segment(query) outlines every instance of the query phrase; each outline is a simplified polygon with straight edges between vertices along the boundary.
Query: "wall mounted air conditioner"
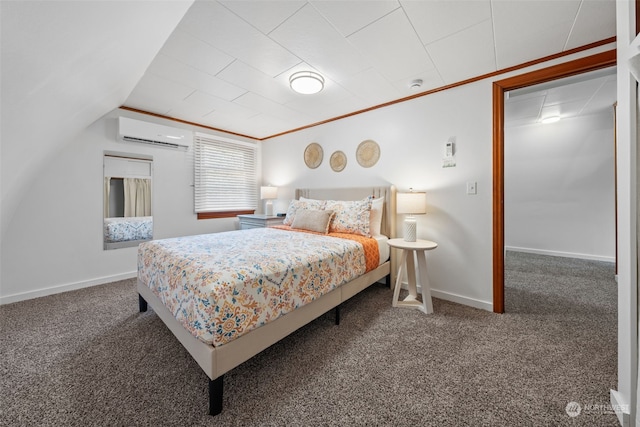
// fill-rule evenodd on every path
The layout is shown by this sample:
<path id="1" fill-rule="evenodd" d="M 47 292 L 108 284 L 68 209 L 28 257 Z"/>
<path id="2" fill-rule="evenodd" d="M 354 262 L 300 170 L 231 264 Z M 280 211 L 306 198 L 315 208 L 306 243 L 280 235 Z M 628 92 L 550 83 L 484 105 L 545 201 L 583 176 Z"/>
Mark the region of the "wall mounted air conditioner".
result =
<path id="1" fill-rule="evenodd" d="M 176 149 L 187 150 L 192 146 L 193 140 L 193 132 L 186 130 L 174 128 L 167 126 L 132 119 L 124 117 L 118 117 L 118 139 L 123 141 L 149 144 L 162 147 Z"/>

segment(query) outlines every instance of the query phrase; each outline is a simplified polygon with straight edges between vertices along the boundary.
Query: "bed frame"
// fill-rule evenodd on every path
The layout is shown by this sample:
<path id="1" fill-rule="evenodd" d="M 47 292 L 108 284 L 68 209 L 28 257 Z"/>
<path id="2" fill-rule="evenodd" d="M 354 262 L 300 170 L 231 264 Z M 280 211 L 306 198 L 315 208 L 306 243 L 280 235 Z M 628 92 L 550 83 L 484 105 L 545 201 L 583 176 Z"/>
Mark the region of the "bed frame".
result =
<path id="1" fill-rule="evenodd" d="M 322 297 L 244 335 L 219 347 L 214 347 L 197 339 L 181 325 L 148 286 L 138 280 L 137 287 L 139 295 L 139 308 L 141 312 L 147 311 L 147 303 L 161 319 L 209 377 L 209 415 L 217 415 L 222 411 L 223 391 L 223 378 L 224 374 L 323 314 L 332 309 L 336 308 L 336 323 L 339 323 L 339 305 L 367 287 L 385 278 L 389 286 L 395 282 L 396 260 L 391 250 L 390 259 L 375 269 L 335 289 Z M 295 198 L 303 197 L 319 199 L 346 200 L 359 200 L 369 195 L 385 199 L 381 231 L 390 238 L 396 237 L 396 191 L 394 186 L 330 189 L 296 189 Z"/>

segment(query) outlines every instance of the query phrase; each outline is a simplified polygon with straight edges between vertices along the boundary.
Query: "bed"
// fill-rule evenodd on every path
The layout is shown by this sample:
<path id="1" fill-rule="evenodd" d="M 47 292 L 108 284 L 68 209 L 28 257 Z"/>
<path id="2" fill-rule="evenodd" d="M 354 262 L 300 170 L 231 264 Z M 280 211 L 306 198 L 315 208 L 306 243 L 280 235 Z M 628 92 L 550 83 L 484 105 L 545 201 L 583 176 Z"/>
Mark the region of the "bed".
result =
<path id="1" fill-rule="evenodd" d="M 340 304 L 372 284 L 385 279 L 390 286 L 394 281 L 391 275 L 396 271 L 395 258 L 386 246 L 385 239 L 395 237 L 395 187 L 390 186 L 334 189 L 296 189 L 296 200 L 311 204 L 311 210 L 294 216 L 298 218 L 292 224 L 289 211 L 284 226 L 271 229 L 253 229 L 154 241 L 141 244 L 138 250 L 138 277 L 139 309 L 144 312 L 149 304 L 209 377 L 209 414 L 216 415 L 222 411 L 223 382 L 224 374 L 326 312 L 335 308 L 338 324 Z M 341 200 L 359 202 L 368 198 L 375 200 L 380 213 L 378 238 L 372 239 L 379 250 L 375 253 L 378 258 L 365 255 L 365 238 L 337 234 L 339 238 L 308 230 L 290 230 L 295 225 L 297 229 L 305 214 L 319 214 L 312 201 Z M 224 265 L 208 261 L 220 256 L 223 249 L 227 251 Z M 280 250 L 276 256 L 267 249 L 275 244 Z M 238 239 L 247 242 L 242 250 L 238 249 Z M 288 272 L 277 270 L 279 263 L 288 267 Z M 230 287 L 231 277 L 242 282 Z M 352 265 L 354 271 L 348 271 L 347 265 Z M 331 258 L 322 258 L 325 251 Z M 210 294 L 202 295 L 205 288 Z M 292 264 L 294 258 L 300 265 Z"/>
<path id="2" fill-rule="evenodd" d="M 127 247 L 145 241 L 151 240 L 153 235 L 153 216 L 145 216 L 143 217 L 113 217 L 104 219 L 103 228 L 103 238 L 105 249 L 115 249 L 121 247 Z"/>

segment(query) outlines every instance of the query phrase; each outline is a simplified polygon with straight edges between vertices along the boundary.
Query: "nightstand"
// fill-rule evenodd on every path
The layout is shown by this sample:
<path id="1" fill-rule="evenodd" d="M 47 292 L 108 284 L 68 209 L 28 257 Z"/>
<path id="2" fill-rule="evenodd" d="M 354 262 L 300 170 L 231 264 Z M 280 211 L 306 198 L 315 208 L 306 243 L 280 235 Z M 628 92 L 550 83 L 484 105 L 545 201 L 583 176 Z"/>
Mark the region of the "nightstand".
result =
<path id="1" fill-rule="evenodd" d="M 273 216 L 262 214 L 244 214 L 242 215 L 238 215 L 241 230 L 253 228 L 262 228 L 269 227 L 277 225 L 282 225 L 284 217 Z"/>
<path id="2" fill-rule="evenodd" d="M 414 242 L 409 242 L 405 241 L 401 238 L 387 240 L 387 242 L 390 247 L 402 250 L 402 255 L 399 264 L 399 269 L 395 286 L 392 307 L 405 307 L 417 309 L 426 314 L 433 313 L 433 308 L 431 296 L 429 279 L 427 274 L 426 251 L 435 249 L 438 245 L 434 242 L 426 240 L 418 240 Z M 407 274 L 409 295 L 403 300 L 399 302 L 399 294 L 405 266 Z M 422 302 L 417 299 L 417 286 L 416 275 L 421 286 Z M 417 270 L 413 258 L 417 258 Z"/>

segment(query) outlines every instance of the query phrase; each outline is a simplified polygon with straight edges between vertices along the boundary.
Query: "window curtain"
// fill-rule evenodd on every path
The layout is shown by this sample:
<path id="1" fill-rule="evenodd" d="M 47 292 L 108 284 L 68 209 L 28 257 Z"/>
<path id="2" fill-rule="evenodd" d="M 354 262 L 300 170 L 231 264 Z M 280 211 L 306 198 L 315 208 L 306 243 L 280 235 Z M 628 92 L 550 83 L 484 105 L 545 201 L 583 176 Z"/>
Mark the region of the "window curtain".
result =
<path id="1" fill-rule="evenodd" d="M 151 216 L 151 179 L 133 178 L 124 178 L 123 182 L 124 186 L 124 217 L 130 217 Z"/>
<path id="2" fill-rule="evenodd" d="M 103 193 L 104 195 L 103 208 L 104 206 L 103 218 L 108 218 L 110 217 L 109 212 L 110 204 L 109 206 L 110 194 L 110 185 L 111 177 L 105 177 L 104 180 L 104 189 Z"/>

